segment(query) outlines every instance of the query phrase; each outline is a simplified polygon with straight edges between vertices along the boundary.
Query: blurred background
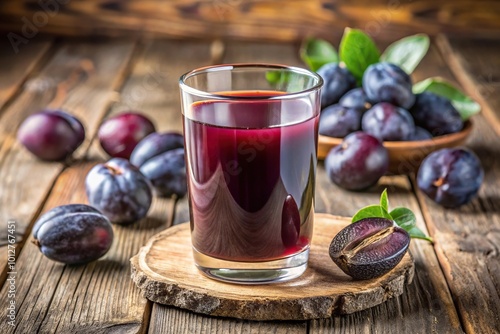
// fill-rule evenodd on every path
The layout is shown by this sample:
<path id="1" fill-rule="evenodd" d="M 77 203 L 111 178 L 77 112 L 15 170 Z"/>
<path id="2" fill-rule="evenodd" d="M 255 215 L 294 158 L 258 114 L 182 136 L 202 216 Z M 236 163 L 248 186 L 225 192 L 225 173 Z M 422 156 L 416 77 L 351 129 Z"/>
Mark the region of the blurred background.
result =
<path id="1" fill-rule="evenodd" d="M 473 37 L 492 38 L 500 36 L 500 1 L 492 0 L 311 0 L 304 1 L 294 0 L 146 0 L 1 0 L 0 5 L 0 30 L 10 34 L 9 39 L 22 38 L 31 39 L 38 33 L 71 36 L 124 36 L 194 38 L 213 38 L 282 41 L 298 40 L 305 36 L 312 35 L 332 40 L 336 40 L 346 26 L 359 28 L 378 39 L 394 39 L 417 32 L 433 35 L 444 33 L 451 37 Z"/>

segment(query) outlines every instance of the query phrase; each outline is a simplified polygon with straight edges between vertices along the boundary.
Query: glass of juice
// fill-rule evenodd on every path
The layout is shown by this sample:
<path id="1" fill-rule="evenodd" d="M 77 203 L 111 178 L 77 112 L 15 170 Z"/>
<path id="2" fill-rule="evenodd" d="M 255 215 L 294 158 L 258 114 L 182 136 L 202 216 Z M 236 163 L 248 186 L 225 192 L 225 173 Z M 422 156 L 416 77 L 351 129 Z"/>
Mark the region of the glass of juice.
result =
<path id="1" fill-rule="evenodd" d="M 205 67 L 191 71 L 181 76 L 180 83 L 187 171 L 191 235 L 194 259 L 198 269 L 209 277 L 228 282 L 247 284 L 259 284 L 285 281 L 299 276 L 306 270 L 313 227 L 315 181 L 317 158 L 318 127 L 320 108 L 320 90 L 323 83 L 321 77 L 305 69 L 281 65 L 261 64 L 234 64 Z"/>

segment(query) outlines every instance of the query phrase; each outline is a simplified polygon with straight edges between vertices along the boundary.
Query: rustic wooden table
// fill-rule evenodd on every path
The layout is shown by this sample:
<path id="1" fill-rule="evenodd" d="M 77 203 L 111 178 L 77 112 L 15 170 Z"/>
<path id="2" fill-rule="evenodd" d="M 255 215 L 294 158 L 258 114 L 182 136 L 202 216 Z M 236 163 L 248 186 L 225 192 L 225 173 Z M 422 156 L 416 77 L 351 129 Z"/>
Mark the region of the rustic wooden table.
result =
<path id="1" fill-rule="evenodd" d="M 317 178 L 316 211 L 350 216 L 360 207 L 376 202 L 382 189 L 388 187 L 393 206 L 404 205 L 416 211 L 419 227 L 436 239 L 434 245 L 418 240 L 412 242 L 411 249 L 416 265 L 415 281 L 406 288 L 403 295 L 371 309 L 350 315 L 311 321 L 259 322 L 203 316 L 175 308 L 154 304 L 141 297 L 139 289 L 131 282 L 129 260 L 151 236 L 168 227 L 188 220 L 187 200 L 164 199 L 155 201 L 148 218 L 130 227 L 115 226 L 115 241 L 109 253 L 100 260 L 83 266 L 67 266 L 48 260 L 29 242 L 32 225 L 40 214 L 58 205 L 85 202 L 83 178 L 93 165 L 106 159 L 95 139 L 96 130 L 102 119 L 128 109 L 140 110 L 151 117 L 161 131 L 182 129 L 177 80 L 180 74 L 190 69 L 211 63 L 260 61 L 301 65 L 297 55 L 297 45 L 227 42 L 223 44 L 197 41 L 139 41 L 117 40 L 95 41 L 47 40 L 36 36 L 16 54 L 5 41 L 0 42 L 0 260 L 2 288 L 0 294 L 0 333 L 137 333 L 209 333 L 307 333 L 499 333 L 500 329 L 500 80 L 500 41 L 453 40 L 439 35 L 434 41 L 428 54 L 414 75 L 415 80 L 437 75 L 459 82 L 467 92 L 482 104 L 483 114 L 474 117 L 475 128 L 468 144 L 480 157 L 485 170 L 485 180 L 477 199 L 458 210 L 446 210 L 434 204 L 417 191 L 413 179 L 405 176 L 384 177 L 375 188 L 363 193 L 347 192 L 328 182 L 323 165 L 319 164 Z M 35 111 L 46 107 L 61 107 L 79 116 L 87 128 L 87 139 L 76 153 L 76 161 L 70 165 L 40 162 L 22 148 L 15 138 L 17 128 L 22 120 Z M 15 301 L 15 320 L 9 325 L 9 304 Z M 15 234 L 7 228 L 7 221 L 15 225 Z M 8 254 L 8 238 L 16 241 Z M 16 259 L 8 258 L 14 248 Z"/>

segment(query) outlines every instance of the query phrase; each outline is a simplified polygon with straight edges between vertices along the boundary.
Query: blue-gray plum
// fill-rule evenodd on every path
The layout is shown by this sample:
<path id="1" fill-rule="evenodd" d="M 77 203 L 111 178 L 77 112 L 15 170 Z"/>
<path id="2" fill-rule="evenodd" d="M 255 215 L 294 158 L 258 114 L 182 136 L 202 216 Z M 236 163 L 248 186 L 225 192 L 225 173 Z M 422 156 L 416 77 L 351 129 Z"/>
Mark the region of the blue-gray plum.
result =
<path id="1" fill-rule="evenodd" d="M 167 151 L 172 150 L 178 148 L 184 148 L 184 143 L 183 136 L 176 132 L 156 133 L 156 132 L 149 135 L 142 140 L 138 144 L 133 151 L 130 157 L 130 162 L 134 165 L 138 167 L 142 166 L 146 161 Z"/>
<path id="2" fill-rule="evenodd" d="M 133 112 L 126 112 L 110 118 L 104 121 L 99 128 L 98 133 L 99 141 L 103 150 L 111 156 L 129 159 L 132 152 L 138 143 L 144 138 L 155 131 L 155 126 L 147 117 L 139 113 Z"/>
<path id="3" fill-rule="evenodd" d="M 363 88 L 368 98 L 372 103 L 387 102 L 406 109 L 412 107 L 415 101 L 415 96 L 412 91 L 412 82 L 410 76 L 399 67 L 393 64 L 383 62 L 370 65 L 363 74 L 362 83 Z"/>
<path id="4" fill-rule="evenodd" d="M 332 137 L 342 138 L 351 133 L 360 129 L 362 112 L 354 108 L 349 108 L 342 106 L 339 104 L 335 104 L 326 108 L 321 111 L 319 126 L 319 134 Z"/>
<path id="5" fill-rule="evenodd" d="M 415 130 L 412 134 L 408 140 L 413 141 L 428 140 L 433 138 L 432 134 L 426 130 L 418 126 L 415 126 Z"/>
<path id="6" fill-rule="evenodd" d="M 459 132 L 463 127 L 463 122 L 460 115 L 448 99 L 430 92 L 424 92 L 420 94 L 417 94 L 415 104 L 410 110 L 416 124 L 429 131 L 433 136 L 437 136 L 452 133 Z"/>
<path id="7" fill-rule="evenodd" d="M 85 183 L 86 187 L 86 192 L 89 203 L 103 213 L 112 223 L 121 224 L 131 224 L 145 217 L 151 205 L 152 199 L 152 194 L 151 185 L 148 179 L 134 166 L 127 160 L 120 158 L 114 158 L 103 164 L 99 164 L 93 167 L 87 175 Z"/>
<path id="8" fill-rule="evenodd" d="M 469 202 L 477 195 L 484 177 L 484 172 L 480 162 L 476 155 L 470 150 L 463 148 L 449 148 L 436 151 L 427 156 L 423 161 L 418 171 L 417 178 L 417 184 L 421 191 L 434 201 L 439 204 L 445 207 L 452 208 L 460 206 Z"/>
<path id="9" fill-rule="evenodd" d="M 377 183 L 380 177 L 387 172 L 389 164 L 389 158 L 388 151 L 378 139 L 364 132 L 358 131 L 346 136 L 341 144 L 333 148 L 328 154 L 325 160 L 325 165 L 326 171 L 331 181 L 343 188 L 350 190 L 363 190 Z"/>
<path id="10" fill-rule="evenodd" d="M 363 115 L 361 126 L 362 130 L 384 141 L 401 141 L 408 140 L 415 131 L 415 125 L 410 113 L 406 110 L 386 102 L 382 102 L 375 105 Z"/>
<path id="11" fill-rule="evenodd" d="M 93 207 L 82 204 L 71 204 L 57 207 L 49 211 L 40 217 L 36 222 L 33 229 L 34 242 L 45 256 L 52 260 L 68 264 L 81 264 L 93 261 L 101 257 L 107 253 L 113 242 L 113 230 L 110 222 L 106 217 Z"/>
<path id="12" fill-rule="evenodd" d="M 85 131 L 81 122 L 75 117 L 61 110 L 44 110 L 27 117 L 20 126 L 17 133 L 17 138 L 29 151 L 42 160 L 51 161 L 59 161 L 68 158 L 83 142 L 85 138 Z"/>
<path id="13" fill-rule="evenodd" d="M 359 87 L 349 91 L 339 100 L 339 104 L 345 107 L 349 108 L 353 108 L 359 110 L 363 112 L 371 108 L 372 106 L 371 102 L 368 99 L 365 92 L 364 92 L 363 88 Z"/>
<path id="14" fill-rule="evenodd" d="M 182 198 L 187 192 L 186 170 L 184 148 L 178 148 L 167 151 L 151 158 L 146 161 L 140 166 L 140 170 L 145 177 L 151 182 L 157 194 L 162 197 L 168 197 L 175 195 Z"/>
<path id="15" fill-rule="evenodd" d="M 322 109 L 330 105 L 337 103 L 339 100 L 346 92 L 355 87 L 356 82 L 354 77 L 346 68 L 341 66 L 337 63 L 329 63 L 322 66 L 317 72 L 322 77 L 324 84 L 321 93 L 321 107 Z"/>

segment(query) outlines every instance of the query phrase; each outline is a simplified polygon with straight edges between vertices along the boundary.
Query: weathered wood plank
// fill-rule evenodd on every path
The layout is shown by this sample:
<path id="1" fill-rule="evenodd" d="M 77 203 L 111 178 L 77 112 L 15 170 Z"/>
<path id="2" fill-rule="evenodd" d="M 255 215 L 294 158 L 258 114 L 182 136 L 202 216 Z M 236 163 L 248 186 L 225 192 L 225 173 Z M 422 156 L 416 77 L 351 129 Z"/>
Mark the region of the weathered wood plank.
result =
<path id="1" fill-rule="evenodd" d="M 115 238 L 112 248 L 104 258 L 84 266 L 64 266 L 44 258 L 34 246 L 28 244 L 18 261 L 18 271 L 24 274 L 19 277 L 19 288 L 16 297 L 19 301 L 18 318 L 16 332 L 59 332 L 63 333 L 104 332 L 143 332 L 147 327 L 151 305 L 140 294 L 129 278 L 130 274 L 129 260 L 146 242 L 150 236 L 171 225 L 174 199 L 156 199 L 148 217 L 139 223 L 129 227 L 114 226 Z M 186 70 L 184 63 L 195 64 L 193 57 L 201 62 L 209 55 L 207 43 L 181 45 L 176 42 L 158 42 L 146 44 L 143 53 L 139 55 L 130 77 L 123 88 L 122 98 L 111 110 L 111 115 L 120 112 L 127 97 L 135 92 L 141 92 L 140 98 L 134 99 L 134 109 L 138 109 L 153 119 L 161 131 L 171 126 L 172 101 L 174 96 L 178 99 L 178 89 L 171 89 L 176 82 L 160 75 L 155 84 L 151 84 L 149 71 L 151 65 L 156 72 L 164 71 L 175 73 Z M 44 211 L 61 204 L 85 202 L 84 179 L 87 172 L 103 155 L 97 145 L 92 147 L 87 160 L 67 168 L 58 180 L 45 206 Z M 55 282 L 47 286 L 42 285 L 46 281 Z M 32 262 L 40 265 L 31 268 Z M 173 81 L 171 88 L 169 81 Z M 1 293 L 5 295 L 5 288 Z M 180 110 L 177 114 L 180 119 Z"/>
<path id="2" fill-rule="evenodd" d="M 0 27 L 12 38 L 29 40 L 39 32 L 77 36 L 87 35 L 128 36 L 163 36 L 188 38 L 197 37 L 202 38 L 225 37 L 240 39 L 292 41 L 307 35 L 320 35 L 331 38 L 346 26 L 361 27 L 376 35 L 402 36 L 417 32 L 431 33 L 450 32 L 462 36 L 474 36 L 480 34 L 496 37 L 500 30 L 498 16 L 500 5 L 494 0 L 475 1 L 471 0 L 456 1 L 450 0 L 437 2 L 430 0 L 399 1 L 379 0 L 374 1 L 364 0 L 351 1 L 345 0 L 330 1 L 270 0 L 217 0 L 213 1 L 185 0 L 170 1 L 167 7 L 162 0 L 138 1 L 79 0 L 52 2 L 52 6 L 41 6 L 36 0 L 4 0 L 0 5 Z"/>
<path id="3" fill-rule="evenodd" d="M 499 264 L 500 226 L 500 192 L 500 164 L 497 158 L 500 154 L 498 143 L 500 138 L 494 134 L 486 120 L 481 117 L 475 117 L 477 129 L 473 133 L 471 141 L 467 146 L 477 153 L 485 170 L 485 178 L 478 197 L 469 204 L 454 210 L 446 210 L 431 201 L 419 192 L 419 199 L 426 221 L 434 232 L 434 237 L 436 241 L 436 250 L 460 315 L 464 327 L 467 333 L 497 333 L 500 326 L 500 268 Z"/>
<path id="4" fill-rule="evenodd" d="M 21 85 L 32 72 L 41 64 L 52 44 L 52 40 L 49 39 L 37 41 L 33 41 L 21 52 L 16 52 L 11 46 L 7 39 L 2 39 L 0 42 L 0 113 L 1 116 L 1 110 L 8 101 L 12 99 L 18 91 Z"/>
<path id="5" fill-rule="evenodd" d="M 153 334 L 162 333 L 168 334 L 211 333 L 217 334 L 238 333 L 246 333 L 265 334 L 269 333 L 280 334 L 287 334 L 306 333 L 307 327 L 305 322 L 260 322 L 212 317 L 198 314 L 172 307 L 156 304 L 155 303 L 152 314 L 152 322 L 149 328 L 149 333 Z"/>
<path id="6" fill-rule="evenodd" d="M 436 242 L 435 248 L 459 313 L 463 326 L 467 333 L 498 333 L 500 326 L 500 272 L 499 259 L 500 229 L 500 162 L 497 157 L 500 156 L 499 137 L 492 129 L 492 121 L 488 121 L 482 114 L 474 117 L 475 128 L 467 145 L 479 156 L 485 171 L 485 178 L 478 197 L 469 204 L 454 210 L 442 208 L 425 197 L 421 192 L 417 193 L 427 224 Z M 436 74 L 450 78 L 452 74 L 438 63 L 450 62 L 449 55 L 444 55 L 444 61 L 436 51 L 434 65 L 426 67 L 426 71 L 433 68 Z M 499 105 L 498 87 L 493 92 L 480 98 L 487 105 Z M 471 90 L 469 85 L 464 84 L 466 91 L 471 95 L 484 93 L 484 91 Z"/>
<path id="7" fill-rule="evenodd" d="M 207 42 L 158 41 L 156 42 L 147 42 L 146 50 L 142 58 L 135 66 L 132 74 L 123 88 L 117 102 L 112 107 L 111 113 L 114 114 L 128 110 L 145 110 L 156 125 L 158 131 L 182 131 L 182 117 L 180 105 L 178 81 L 182 74 L 196 67 L 204 66 L 211 63 L 211 44 Z"/>
<path id="8" fill-rule="evenodd" d="M 17 312 L 15 329 L 4 322 L 0 323 L 0 332 L 35 333 L 33 332 L 51 333 L 118 332 L 136 333 L 147 325 L 147 321 L 143 321 L 143 317 L 148 317 L 146 303 L 130 280 L 129 258 L 142 246 L 151 235 L 169 226 L 173 207 L 173 200 L 156 200 L 148 217 L 137 224 L 128 227 L 114 226 L 114 240 L 111 250 L 101 259 L 86 265 L 76 266 L 67 266 L 52 261 L 44 257 L 32 243 L 26 244 L 16 264 L 18 275 L 16 296 Z M 56 206 L 71 203 L 86 203 L 84 180 L 88 171 L 95 165 L 95 161 L 84 161 L 67 168 L 59 177 L 43 210 L 46 211 Z M 2 300 L 7 300 L 5 288 L 0 293 Z M 3 317 L 5 311 L 1 310 Z"/>
<path id="9" fill-rule="evenodd" d="M 0 278 L 2 282 L 5 277 L 4 265 L 7 257 L 6 242 L 6 228 L 8 219 L 16 221 L 16 230 L 18 246 L 18 254 L 22 245 L 24 236 L 46 197 L 56 178 L 64 168 L 64 164 L 42 162 L 25 150 L 16 140 L 16 131 L 21 122 L 29 115 L 41 109 L 48 107 L 64 109 L 80 118 L 87 130 L 87 139 L 76 153 L 80 156 L 88 149 L 90 141 L 113 95 L 114 91 L 119 85 L 134 47 L 134 42 L 65 44 L 57 46 L 54 55 L 43 69 L 24 83 L 22 91 L 1 116 L 0 127 L 0 207 L 0 267 L 3 273 Z"/>
<path id="10" fill-rule="evenodd" d="M 500 100 L 497 93 L 500 91 L 500 39 L 486 41 L 488 40 L 448 38 L 444 35 L 439 35 L 437 39 L 437 44 L 441 50 L 442 54 L 453 73 L 457 79 L 470 95 L 482 105 L 482 114 L 489 120 L 490 124 L 500 136 Z"/>

